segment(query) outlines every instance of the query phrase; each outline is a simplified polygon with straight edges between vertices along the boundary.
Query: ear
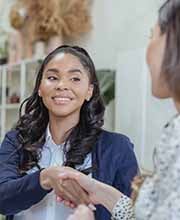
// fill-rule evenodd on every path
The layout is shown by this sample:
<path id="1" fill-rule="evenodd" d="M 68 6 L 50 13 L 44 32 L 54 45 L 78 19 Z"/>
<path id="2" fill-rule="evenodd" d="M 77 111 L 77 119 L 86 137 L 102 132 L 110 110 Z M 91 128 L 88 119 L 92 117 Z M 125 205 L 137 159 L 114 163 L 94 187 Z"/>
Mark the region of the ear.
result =
<path id="1" fill-rule="evenodd" d="M 87 98 L 86 96 L 86 101 L 89 101 L 91 98 L 93 94 L 94 87 L 93 84 L 90 84 L 88 89 Z"/>

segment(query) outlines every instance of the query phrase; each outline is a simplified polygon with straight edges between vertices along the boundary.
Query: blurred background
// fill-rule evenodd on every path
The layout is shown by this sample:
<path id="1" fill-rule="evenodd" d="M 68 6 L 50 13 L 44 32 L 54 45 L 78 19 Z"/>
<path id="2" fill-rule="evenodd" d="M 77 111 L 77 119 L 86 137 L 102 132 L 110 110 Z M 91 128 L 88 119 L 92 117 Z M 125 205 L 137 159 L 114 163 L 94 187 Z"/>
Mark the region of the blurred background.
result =
<path id="1" fill-rule="evenodd" d="M 5 132 L 11 128 L 18 116 L 18 110 L 20 102 L 31 93 L 35 76 L 40 60 L 49 52 L 57 46 L 67 43 L 75 45 L 79 45 L 87 49 L 94 61 L 97 71 L 101 86 L 101 91 L 107 104 L 105 120 L 105 129 L 123 133 L 130 137 L 135 146 L 135 151 L 141 167 L 152 171 L 153 167 L 152 157 L 153 149 L 156 144 L 163 126 L 166 122 L 175 112 L 174 107 L 169 100 L 159 101 L 151 96 L 151 88 L 149 75 L 145 60 L 145 50 L 151 33 L 151 29 L 156 22 L 157 12 L 162 0 L 135 0 L 131 1 L 113 0 L 42 0 L 0 0 L 0 138 L 3 139 Z"/>

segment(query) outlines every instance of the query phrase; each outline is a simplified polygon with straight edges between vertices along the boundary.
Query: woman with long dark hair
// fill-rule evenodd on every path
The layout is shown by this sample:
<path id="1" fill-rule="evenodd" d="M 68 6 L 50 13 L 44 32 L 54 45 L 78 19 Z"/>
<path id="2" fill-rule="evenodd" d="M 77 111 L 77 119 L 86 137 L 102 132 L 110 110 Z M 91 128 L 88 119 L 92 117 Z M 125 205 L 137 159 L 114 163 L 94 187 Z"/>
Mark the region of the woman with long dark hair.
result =
<path id="1" fill-rule="evenodd" d="M 137 196 L 134 201 L 126 196 L 121 192 L 112 187 L 89 178 L 80 173 L 67 169 L 63 173 L 61 178 L 66 178 L 75 179 L 89 194 L 91 202 L 95 204 L 103 204 L 112 214 L 112 220 L 120 220 L 122 219 L 131 220 L 135 219 L 140 220 L 180 220 L 180 132 L 180 0 L 166 0 L 160 9 L 158 22 L 155 26 L 153 32 L 147 51 L 147 62 L 150 71 L 152 82 L 152 92 L 154 96 L 161 99 L 172 98 L 173 101 L 177 110 L 177 114 L 165 125 L 158 145 L 155 149 L 154 156 L 154 171 L 152 175 L 141 178 L 136 178 L 132 185 Z M 72 216 L 67 220 L 93 220 L 92 212 L 86 206 L 80 206 L 73 216 Z"/>
<path id="2" fill-rule="evenodd" d="M 81 203 L 90 204 L 89 198 L 85 192 L 75 180 L 69 180 L 64 182 L 60 181 L 59 176 L 64 169 L 63 165 L 73 168 L 90 175 L 99 180 L 108 184 L 112 185 L 127 195 L 131 194 L 130 182 L 137 173 L 137 163 L 133 150 L 133 146 L 129 139 L 123 135 L 109 132 L 102 129 L 104 118 L 104 106 L 100 91 L 95 69 L 93 62 L 87 52 L 82 48 L 75 46 L 68 46 L 64 45 L 57 48 L 46 57 L 42 63 L 38 72 L 34 89 L 31 96 L 24 101 L 20 108 L 20 117 L 14 129 L 7 133 L 0 149 L 0 213 L 7 215 L 9 219 L 14 215 L 14 220 L 47 220 L 51 219 L 55 220 L 59 219 L 64 220 L 70 215 L 71 209 L 64 206 L 56 201 L 56 197 L 66 198 L 76 205 Z M 109 218 L 109 213 L 102 207 L 98 207 L 96 213 L 97 217 L 105 220 Z M 121 178 L 116 179 L 120 174 Z"/>

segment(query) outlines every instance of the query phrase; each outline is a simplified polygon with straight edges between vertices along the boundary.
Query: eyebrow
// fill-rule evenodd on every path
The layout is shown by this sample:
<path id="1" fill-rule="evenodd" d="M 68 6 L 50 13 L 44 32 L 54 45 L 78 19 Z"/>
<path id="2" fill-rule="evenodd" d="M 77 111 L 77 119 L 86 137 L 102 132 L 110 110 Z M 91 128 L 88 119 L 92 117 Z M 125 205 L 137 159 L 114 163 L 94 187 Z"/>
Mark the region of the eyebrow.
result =
<path id="1" fill-rule="evenodd" d="M 79 69 L 71 69 L 67 72 L 71 73 L 78 72 L 82 74 L 82 71 Z"/>
<path id="2" fill-rule="evenodd" d="M 80 69 L 76 68 L 77 69 L 72 69 L 68 70 L 68 73 L 72 73 L 79 72 L 81 75 L 83 73 Z M 48 68 L 46 72 L 50 72 L 59 73 L 60 71 L 58 69 L 54 68 L 49 68 L 49 70 Z"/>
<path id="3" fill-rule="evenodd" d="M 54 68 L 50 68 L 46 70 L 46 74 L 47 72 L 51 72 L 58 73 L 59 72 L 58 69 Z"/>

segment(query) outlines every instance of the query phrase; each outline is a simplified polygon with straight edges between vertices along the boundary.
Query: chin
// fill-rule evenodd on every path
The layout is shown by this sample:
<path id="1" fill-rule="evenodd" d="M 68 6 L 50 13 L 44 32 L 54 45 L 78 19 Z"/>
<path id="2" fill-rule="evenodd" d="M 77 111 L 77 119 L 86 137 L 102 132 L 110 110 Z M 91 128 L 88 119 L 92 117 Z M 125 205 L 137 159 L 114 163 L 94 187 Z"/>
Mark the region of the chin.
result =
<path id="1" fill-rule="evenodd" d="M 59 113 L 55 113 L 54 116 L 58 118 L 59 117 L 60 118 L 64 118 L 70 115 L 70 114 L 66 112 L 63 112 Z"/>
<path id="2" fill-rule="evenodd" d="M 152 89 L 152 95 L 157 98 L 160 99 L 166 99 L 171 98 L 171 95 L 168 93 L 169 94 L 160 92 L 156 91 L 153 91 Z"/>
<path id="3" fill-rule="evenodd" d="M 79 114 L 80 111 L 74 111 L 76 110 L 72 111 L 64 110 L 64 112 L 61 108 L 61 111 L 54 112 L 53 115 L 58 118 L 64 118 L 73 116 Z"/>

